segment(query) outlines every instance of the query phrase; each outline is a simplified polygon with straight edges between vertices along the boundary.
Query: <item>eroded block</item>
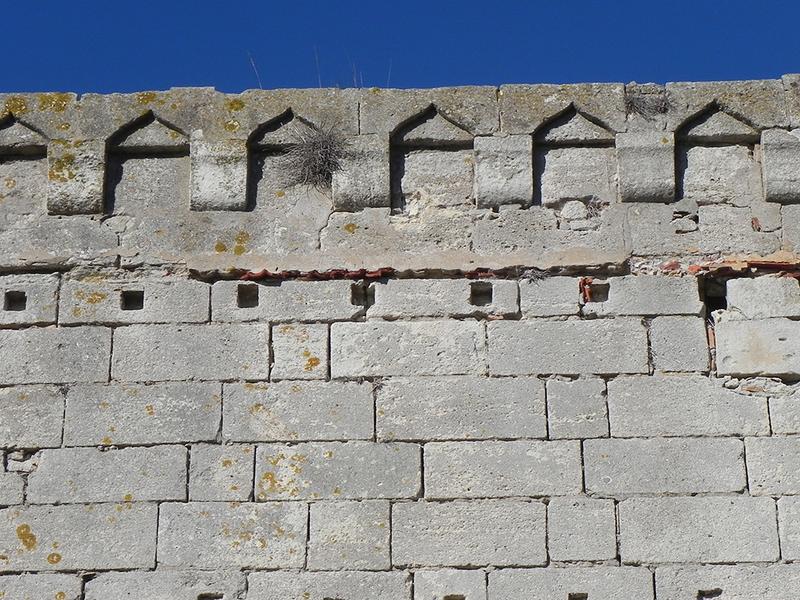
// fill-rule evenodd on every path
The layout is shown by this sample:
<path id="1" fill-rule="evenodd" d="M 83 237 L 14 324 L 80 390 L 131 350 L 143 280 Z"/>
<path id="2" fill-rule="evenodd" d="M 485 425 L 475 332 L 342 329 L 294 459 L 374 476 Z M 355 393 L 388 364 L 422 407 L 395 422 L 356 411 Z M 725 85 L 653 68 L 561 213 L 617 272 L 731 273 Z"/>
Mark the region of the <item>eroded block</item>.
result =
<path id="1" fill-rule="evenodd" d="M 532 137 L 528 135 L 511 135 L 504 137 L 476 137 L 474 141 L 475 169 L 474 194 L 478 208 L 489 208 L 509 204 L 529 205 L 533 198 L 533 154 Z"/>

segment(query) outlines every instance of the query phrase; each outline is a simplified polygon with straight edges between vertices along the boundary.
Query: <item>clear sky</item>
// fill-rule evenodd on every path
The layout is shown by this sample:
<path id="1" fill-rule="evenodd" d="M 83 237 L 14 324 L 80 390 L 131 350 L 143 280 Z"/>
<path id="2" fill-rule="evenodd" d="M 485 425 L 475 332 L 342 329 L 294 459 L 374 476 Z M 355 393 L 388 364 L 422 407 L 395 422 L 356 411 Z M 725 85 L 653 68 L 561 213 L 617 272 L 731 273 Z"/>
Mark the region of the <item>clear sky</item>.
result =
<path id="1" fill-rule="evenodd" d="M 795 0 L 546 0 L 389 0 L 182 0 L 8 0 L 3 3 L 0 39 L 3 61 L 0 91 L 122 92 L 183 86 L 212 86 L 229 93 L 254 88 L 338 86 L 427 87 L 448 85 L 596 81 L 630 82 L 772 78 L 800 70 L 800 3 Z"/>

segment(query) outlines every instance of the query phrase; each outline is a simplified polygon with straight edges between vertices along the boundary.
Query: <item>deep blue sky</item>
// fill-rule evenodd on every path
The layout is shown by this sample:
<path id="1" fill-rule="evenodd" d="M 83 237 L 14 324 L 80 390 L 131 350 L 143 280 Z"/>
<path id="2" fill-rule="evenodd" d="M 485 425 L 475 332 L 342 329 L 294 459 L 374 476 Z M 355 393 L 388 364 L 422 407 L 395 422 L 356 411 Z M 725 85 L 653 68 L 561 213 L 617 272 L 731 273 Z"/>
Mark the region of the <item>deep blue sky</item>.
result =
<path id="1" fill-rule="evenodd" d="M 770 78 L 800 70 L 800 3 L 793 0 L 571 0 L 426 0 L 282 0 L 184 0 L 23 0 L 3 3 L 0 50 L 3 61 L 0 91 L 34 91 L 119 92 L 186 86 L 212 86 L 230 92 L 259 87 L 249 56 L 256 64 L 264 88 L 337 86 L 419 87 L 526 82 L 627 81 L 664 81 Z"/>

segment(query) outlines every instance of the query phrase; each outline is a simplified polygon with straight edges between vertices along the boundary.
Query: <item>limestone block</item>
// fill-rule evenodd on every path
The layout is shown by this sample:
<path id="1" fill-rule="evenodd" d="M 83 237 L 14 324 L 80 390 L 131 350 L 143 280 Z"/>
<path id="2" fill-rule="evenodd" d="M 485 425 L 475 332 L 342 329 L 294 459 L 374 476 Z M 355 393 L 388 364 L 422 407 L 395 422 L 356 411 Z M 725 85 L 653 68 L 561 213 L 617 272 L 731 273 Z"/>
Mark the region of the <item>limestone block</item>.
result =
<path id="1" fill-rule="evenodd" d="M 390 572 L 373 572 L 342 571 L 338 572 L 253 572 L 248 577 L 248 595 L 264 600 L 320 600 L 338 598 L 346 598 L 350 600 L 373 600 L 378 597 L 388 600 L 411 600 L 411 576 L 407 573 L 398 571 Z"/>
<path id="2" fill-rule="evenodd" d="M 389 207 L 391 202 L 390 185 L 390 156 L 388 135 L 359 135 L 349 140 L 350 147 L 341 164 L 341 169 L 333 173 L 332 182 L 332 192 L 334 208 L 339 211 L 354 211 L 366 208 Z"/>
<path id="3" fill-rule="evenodd" d="M 785 398 L 770 398 L 769 403 L 770 420 L 774 434 L 796 434 L 800 433 L 800 400 L 796 397 L 792 396 Z"/>
<path id="4" fill-rule="evenodd" d="M 751 495 L 767 495 L 772 496 L 796 494 L 800 493 L 800 471 L 798 461 L 800 454 L 800 439 L 792 437 L 772 437 L 768 438 L 749 438 L 745 439 L 749 488 Z"/>
<path id="5" fill-rule="evenodd" d="M 91 276 L 63 280 L 60 294 L 59 319 L 61 323 L 70 324 L 80 323 L 111 324 L 189 322 L 204 322 L 209 320 L 209 304 L 210 286 L 204 282 L 188 280 L 163 278 L 159 279 L 116 278 L 112 275 L 95 277 Z"/>
<path id="6" fill-rule="evenodd" d="M 633 567 L 569 567 L 564 568 L 530 569 L 508 569 L 495 571 L 489 574 L 489 600 L 549 600 L 556 598 L 578 599 L 587 597 L 593 600 L 626 600 L 630 598 L 637 598 L 643 600 L 653 600 L 653 576 L 647 568 Z"/>
<path id="7" fill-rule="evenodd" d="M 533 156 L 532 137 L 528 135 L 513 135 L 504 137 L 476 137 L 474 141 L 475 157 L 475 168 L 474 195 L 478 208 L 490 208 L 508 204 L 530 205 L 533 198 Z"/>
<path id="8" fill-rule="evenodd" d="M 81 578 L 77 575 L 55 574 L 29 574 L 27 575 L 8 575 L 0 577 L 0 597 L 10 600 L 36 600 L 40 598 L 64 600 L 82 600 L 82 585 Z"/>
<path id="9" fill-rule="evenodd" d="M 520 306 L 523 316 L 527 318 L 578 314 L 580 297 L 579 284 L 579 278 L 567 277 L 550 277 L 540 280 L 519 280 L 520 298 Z"/>
<path id="10" fill-rule="evenodd" d="M 2 211 L 0 215 L 0 224 L 9 223 L 22 217 L 40 217 L 46 213 L 46 187 L 48 166 L 44 146 L 35 155 L 16 158 L 4 156 L 0 163 L 0 201 L 2 201 Z M 4 135 L 9 129 L 0 129 L 0 144 Z M 7 150 L 7 147 L 0 146 L 0 155 Z"/>
<path id="11" fill-rule="evenodd" d="M 308 570 L 387 570 L 391 568 L 390 553 L 390 506 L 388 501 L 380 500 L 361 501 L 319 502 L 310 505 L 310 532 L 308 544 Z"/>
<path id="12" fill-rule="evenodd" d="M 68 140 L 56 139 L 51 141 L 48 147 L 48 167 L 47 207 L 49 214 L 68 214 L 66 215 L 101 213 L 104 208 L 104 186 L 106 150 L 104 140 Z"/>
<path id="13" fill-rule="evenodd" d="M 413 441 L 496 438 L 545 438 L 547 429 L 545 419 L 545 394 L 543 382 L 534 377 L 501 378 L 467 377 L 442 377 L 398 378 L 387 379 L 376 391 L 376 419 L 378 440 L 406 440 Z"/>
<path id="14" fill-rule="evenodd" d="M 421 453 L 418 445 L 401 443 L 379 443 L 354 441 L 350 442 L 304 443 L 291 446 L 268 444 L 258 446 L 256 460 L 255 498 L 260 501 L 269 500 L 324 499 L 411 498 L 418 496 L 421 485 Z"/>
<path id="15" fill-rule="evenodd" d="M 681 197 L 690 199 L 700 205 L 728 203 L 738 206 L 748 206 L 762 198 L 760 168 L 753 156 L 752 150 L 746 146 L 728 145 L 726 146 L 691 146 L 678 154 L 677 168 L 682 177 L 680 185 Z"/>
<path id="16" fill-rule="evenodd" d="M 329 371 L 329 363 L 328 350 L 329 345 L 328 324 L 313 324 L 287 323 L 274 326 L 272 330 L 272 337 L 273 365 L 271 373 L 272 380 L 291 379 L 295 380 L 312 379 L 326 379 Z"/>
<path id="17" fill-rule="evenodd" d="M 501 86 L 499 94 L 502 130 L 506 133 L 534 133 L 542 124 L 572 107 L 601 121 L 616 131 L 625 130 L 625 113 L 624 86 L 620 84 L 590 84 L 544 85 L 509 85 Z"/>
<path id="18" fill-rule="evenodd" d="M 537 566 L 546 564 L 545 537 L 546 508 L 543 503 L 509 500 L 473 500 L 471 501 L 397 503 L 392 506 L 392 557 L 394 566 L 448 566 L 469 567 L 493 565 L 498 566 Z"/>
<path id="19" fill-rule="evenodd" d="M 220 385 L 215 383 L 187 382 L 172 382 L 168 383 L 144 384 L 77 385 L 69 387 L 64 417 L 64 446 L 76 446 L 186 443 L 215 440 L 219 426 L 221 407 Z"/>
<path id="20" fill-rule="evenodd" d="M 764 194 L 767 201 L 788 204 L 800 202 L 800 178 L 797 174 L 800 167 L 800 130 L 787 131 L 779 129 L 770 129 L 762 132 L 761 137 L 762 163 L 762 170 L 764 186 Z"/>
<path id="21" fill-rule="evenodd" d="M 398 205 L 403 206 L 403 213 L 415 218 L 427 210 L 457 207 L 470 207 L 474 205 L 474 153 L 472 149 L 450 149 L 446 151 L 426 148 L 418 149 L 410 148 L 398 154 L 392 165 L 392 193 Z"/>
<path id="22" fill-rule="evenodd" d="M 796 496 L 786 496 L 777 500 L 780 537 L 782 556 L 785 560 L 798 560 L 800 557 L 800 497 Z"/>
<path id="23" fill-rule="evenodd" d="M 20 386 L 0 388 L 0 448 L 33 448 L 56 447 L 61 445 L 62 420 L 64 409 L 64 397 L 60 390 L 53 386 Z"/>
<path id="24" fill-rule="evenodd" d="M 391 279 L 385 282 L 378 282 L 372 285 L 375 296 L 374 304 L 367 309 L 367 317 L 390 319 L 417 317 L 463 317 L 477 315 L 512 315 L 518 313 L 518 289 L 516 281 L 507 280 L 425 279 Z"/>
<path id="25" fill-rule="evenodd" d="M 675 147 L 674 134 L 661 131 L 639 131 L 616 134 L 616 145 L 620 197 L 623 202 L 672 202 L 675 197 Z"/>
<path id="26" fill-rule="evenodd" d="M 659 598 L 668 598 L 676 600 L 695 600 L 699 597 L 711 597 L 715 595 L 732 600 L 749 600 L 753 598 L 768 598 L 776 600 L 792 600 L 792 596 L 800 584 L 800 566 L 793 564 L 777 564 L 773 565 L 745 565 L 663 566 L 656 569 L 656 593 Z"/>
<path id="27" fill-rule="evenodd" d="M 215 210 L 245 210 L 247 203 L 246 193 L 248 158 L 247 146 L 244 140 L 207 141 L 195 138 L 190 144 L 191 172 L 190 178 L 191 192 L 190 206 L 192 210 L 198 211 Z"/>
<path id="28" fill-rule="evenodd" d="M 425 497 L 431 499 L 542 496 L 562 495 L 579 493 L 582 489 L 581 451 L 578 441 L 516 441 L 449 442 L 430 442 L 424 446 L 425 474 Z"/>
<path id="29" fill-rule="evenodd" d="M 25 481 L 21 474 L 12 472 L 2 472 L 0 475 L 0 506 L 8 506 L 22 504 L 24 500 L 24 495 Z"/>
<path id="30" fill-rule="evenodd" d="M 189 478 L 189 500 L 194 501 L 247 501 L 252 493 L 255 452 L 254 446 L 242 444 L 227 445 L 207 444 L 197 444 L 192 446 L 191 451 Z"/>
<path id="31" fill-rule="evenodd" d="M 726 282 L 726 299 L 728 307 L 726 318 L 731 319 L 741 318 L 746 319 L 765 319 L 777 317 L 800 317 L 800 284 L 796 279 L 789 277 L 759 277 L 751 279 L 743 278 L 731 279 Z"/>
<path id="32" fill-rule="evenodd" d="M 76 503 L 169 500 L 186 500 L 186 449 L 182 446 L 155 446 L 116 449 L 105 451 L 93 448 L 71 448 L 42 450 L 36 470 L 28 476 L 27 500 L 33 504 L 51 503 L 67 504 Z"/>
<path id="33" fill-rule="evenodd" d="M 766 562 L 778 560 L 779 553 L 775 503 L 771 498 L 756 498 L 737 496 L 710 497 L 632 498 L 619 502 L 620 552 L 622 563 L 743 562 Z"/>
<path id="34" fill-rule="evenodd" d="M 383 322 L 371 321 L 366 323 L 334 323 L 331 327 L 331 376 L 335 378 L 374 376 L 441 375 L 482 374 L 485 370 L 485 337 L 483 324 L 478 322 L 459 321 L 409 322 Z"/>
<path id="35" fill-rule="evenodd" d="M 106 381 L 108 376 L 108 364 L 111 351 L 111 330 L 99 327 L 55 328 L 50 327 L 0 331 L 0 354 L 5 360 L 0 361 L 0 379 L 5 384 L 91 382 Z"/>
<path id="36" fill-rule="evenodd" d="M 594 499 L 578 496 L 551 498 L 548 507 L 548 552 L 552 561 L 590 561 L 613 560 L 617 555 L 616 532 L 616 521 L 614 501 L 610 499 Z"/>
<path id="37" fill-rule="evenodd" d="M 550 439 L 565 439 L 607 437 L 609 433 L 608 417 L 606 403 L 606 383 L 600 378 L 580 378 L 575 380 L 553 379 L 547 381 L 547 397 L 548 429 Z"/>
<path id="38" fill-rule="evenodd" d="M 493 375 L 566 374 L 645 373 L 648 369 L 646 332 L 639 319 L 621 319 L 553 322 L 549 321 L 497 321 L 488 323 L 489 368 Z"/>
<path id="39" fill-rule="evenodd" d="M 0 547 L 14 550 L 7 553 L 7 558 L 0 567 L 0 572 L 101 570 L 118 569 L 151 569 L 155 566 L 157 511 L 156 504 L 130 503 L 51 506 L 17 506 L 0 511 Z"/>
<path id="40" fill-rule="evenodd" d="M 742 492 L 746 486 L 744 447 L 741 440 L 731 439 L 667 438 L 645 439 L 621 439 L 587 440 L 584 444 L 584 454 L 586 490 L 593 495 L 618 497 L 639 494 L 680 494 Z"/>
<path id="41" fill-rule="evenodd" d="M 612 437 L 671 436 L 723 436 L 768 435 L 770 430 L 766 399 L 754 396 L 747 396 L 722 387 L 719 383 L 702 376 L 688 375 L 655 375 L 650 377 L 618 377 L 608 382 L 608 403 L 611 433 Z"/>
<path id="42" fill-rule="evenodd" d="M 57 275 L 8 275 L 0 277 L 0 326 L 27 325 L 42 325 L 55 323 L 58 300 L 58 293 L 59 279 Z"/>
<path id="43" fill-rule="evenodd" d="M 583 308 L 584 315 L 601 316 L 682 314 L 687 315 L 701 315 L 704 308 L 699 296 L 698 281 L 695 277 L 670 277 L 650 275 L 637 275 L 611 278 L 604 280 L 593 280 L 592 286 L 608 285 L 608 299 L 603 301 L 587 302 Z"/>
<path id="44" fill-rule="evenodd" d="M 659 371 L 707 371 L 709 367 L 709 354 L 706 323 L 702 317 L 680 316 L 664 316 L 653 319 L 650 325 L 650 340 L 653 363 L 654 368 Z"/>
<path id="45" fill-rule="evenodd" d="M 265 325 L 133 325 L 116 329 L 112 365 L 112 378 L 123 381 L 150 381 L 196 379 L 200 380 L 223 379 L 266 379 L 269 373 L 269 327 Z"/>
<path id="46" fill-rule="evenodd" d="M 245 586 L 245 577 L 242 573 L 227 571 L 184 571 L 158 570 L 154 572 L 133 572 L 101 573 L 86 583 L 86 600 L 127 600 L 132 597 L 144 600 L 194 600 L 206 598 L 212 598 L 216 600 L 237 600 Z"/>
<path id="47" fill-rule="evenodd" d="M 239 503 L 192 502 L 188 503 L 164 503 L 160 505 L 158 536 L 158 560 L 160 566 L 172 568 L 196 567 L 201 569 L 240 568 L 267 569 L 303 567 L 307 532 L 307 506 L 302 503 Z"/>
<path id="48" fill-rule="evenodd" d="M 569 147 L 561 148 L 555 147 L 541 151 L 537 150 L 534 156 L 535 163 L 534 167 L 540 188 L 538 192 L 540 203 L 545 206 L 554 207 L 565 201 L 572 200 L 582 200 L 587 202 L 608 203 L 616 201 L 617 195 L 617 186 L 616 182 L 617 170 L 615 150 L 611 147 Z"/>
<path id="49" fill-rule="evenodd" d="M 786 376 L 793 377 L 800 374 L 800 322 L 782 318 L 747 321 L 739 320 L 728 320 L 723 318 L 718 320 L 715 328 L 717 344 L 717 372 L 721 375 L 750 376 Z"/>
<path id="50" fill-rule="evenodd" d="M 229 281 L 219 281 L 212 285 L 212 320 L 223 322 L 232 322 L 261 320 L 273 322 L 304 321 L 330 321 L 351 319 L 364 312 L 363 306 L 353 303 L 352 290 L 353 283 L 349 281 L 326 281 L 320 282 L 284 281 L 279 284 Z"/>
<path id="51" fill-rule="evenodd" d="M 444 600 L 448 598 L 461 598 L 465 600 L 487 600 L 487 587 L 486 576 L 482 571 L 445 569 L 443 570 L 419 570 L 414 573 L 414 600 Z"/>
<path id="52" fill-rule="evenodd" d="M 343 382 L 297 381 L 287 382 L 244 384 L 225 384 L 222 435 L 224 440 L 243 441 L 292 441 L 373 439 L 373 410 L 372 387 L 369 383 Z"/>

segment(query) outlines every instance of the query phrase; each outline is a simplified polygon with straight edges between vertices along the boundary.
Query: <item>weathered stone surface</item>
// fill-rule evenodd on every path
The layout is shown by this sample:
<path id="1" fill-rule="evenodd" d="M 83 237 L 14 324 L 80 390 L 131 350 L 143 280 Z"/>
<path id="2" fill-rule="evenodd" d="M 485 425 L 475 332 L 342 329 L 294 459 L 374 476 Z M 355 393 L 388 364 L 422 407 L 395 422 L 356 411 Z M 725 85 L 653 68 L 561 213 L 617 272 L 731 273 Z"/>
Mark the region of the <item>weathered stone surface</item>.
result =
<path id="1" fill-rule="evenodd" d="M 473 500 L 475 501 L 395 503 L 392 508 L 392 558 L 395 566 L 443 566 L 464 567 L 494 565 L 499 566 L 531 566 L 544 565 L 546 561 L 545 542 L 545 507 L 542 503 L 505 500 Z"/>
<path id="2" fill-rule="evenodd" d="M 478 208 L 489 208 L 507 204 L 518 204 L 526 206 L 531 203 L 534 191 L 533 184 L 533 156 L 532 137 L 528 135 L 512 135 L 505 137 L 478 137 L 474 139 L 475 155 L 475 187 L 474 194 Z"/>
<path id="3" fill-rule="evenodd" d="M 395 443 L 379 444 L 355 441 L 344 443 L 305 443 L 292 446 L 276 445 L 259 445 L 257 450 L 255 492 L 255 500 L 402 498 L 412 498 L 418 495 L 420 488 L 421 466 L 421 450 L 416 444 Z"/>
<path id="4" fill-rule="evenodd" d="M 0 389 L 0 448 L 32 448 L 55 447 L 61 445 L 63 415 L 64 411 L 64 396 L 58 388 L 47 386 L 19 386 Z"/>
<path id="5" fill-rule="evenodd" d="M 788 131 L 777 129 L 762 131 L 761 139 L 764 191 L 766 201 L 788 204 L 800 202 L 800 180 L 796 173 L 800 167 L 800 138 L 798 138 L 798 130 Z"/>
<path id="6" fill-rule="evenodd" d="M 350 146 L 347 154 L 342 161 L 341 169 L 332 174 L 332 196 L 335 210 L 353 211 L 365 208 L 389 207 L 391 202 L 390 189 L 390 149 L 388 141 L 384 135 L 360 135 L 348 140 Z"/>
<path id="7" fill-rule="evenodd" d="M 203 282 L 180 279 L 150 279 L 116 278 L 110 274 L 93 274 L 81 278 L 64 280 L 60 293 L 59 320 L 62 324 L 86 323 L 111 325 L 136 323 L 203 322 L 209 320 L 209 286 Z"/>
<path id="8" fill-rule="evenodd" d="M 111 330 L 98 327 L 85 327 L 81 328 L 35 328 L 20 330 L 0 330 L 0 354 L 5 358 L 0 363 L 0 379 L 6 384 L 92 382 L 106 381 L 108 377 L 108 366 L 111 350 Z"/>
<path id="9" fill-rule="evenodd" d="M 144 448 L 127 448 L 104 451 L 93 448 L 50 449 L 42 451 L 37 469 L 28 476 L 27 501 L 36 504 L 44 503 L 59 504 L 103 502 L 122 502 L 164 500 L 185 500 L 187 479 L 186 466 L 186 448 L 179 446 L 156 446 Z"/>
<path id="10" fill-rule="evenodd" d="M 237 503 L 192 502 L 188 503 L 164 503 L 160 505 L 158 536 L 158 560 L 160 566 L 185 568 L 216 569 L 232 567 L 257 569 L 298 568 L 303 567 L 307 520 L 307 506 L 301 503 Z"/>
<path id="11" fill-rule="evenodd" d="M 728 280 L 726 283 L 727 319 L 765 319 L 779 317 L 800 317 L 800 285 L 796 279 L 787 277 L 760 277 L 752 279 L 740 278 Z"/>
<path id="12" fill-rule="evenodd" d="M 485 370 L 485 337 L 483 323 L 463 321 L 413 322 L 372 322 L 363 323 L 334 323 L 331 327 L 331 376 L 335 378 L 373 376 L 436 375 L 455 375 L 482 374 Z"/>
<path id="13" fill-rule="evenodd" d="M 443 569 L 441 570 L 419 570 L 414 573 L 414 600 L 442 600 L 448 598 L 459 597 L 465 600 L 487 600 L 487 586 L 486 575 L 482 571 L 472 570 Z"/>
<path id="14" fill-rule="evenodd" d="M 367 311 L 367 318 L 397 319 L 415 317 L 463 317 L 477 315 L 513 315 L 519 312 L 519 294 L 516 281 L 502 280 L 477 281 L 460 279 L 438 279 L 432 280 L 410 279 L 393 279 L 383 283 L 372 284 L 376 300 Z"/>
<path id="15" fill-rule="evenodd" d="M 536 181 L 539 185 L 538 201 L 543 205 L 554 207 L 565 201 L 572 200 L 581 200 L 600 204 L 613 202 L 617 196 L 616 173 L 617 167 L 614 149 L 610 147 L 555 147 L 537 151 L 534 155 L 534 165 Z"/>
<path id="16" fill-rule="evenodd" d="M 30 575 L 9 575 L 0 577 L 0 597 L 9 600 L 37 600 L 41 599 L 74 600 L 82 600 L 82 586 L 80 577 L 76 575 L 54 574 Z"/>
<path id="17" fill-rule="evenodd" d="M 616 147 L 619 172 L 620 199 L 624 202 L 673 202 L 675 195 L 675 143 L 673 134 L 661 131 L 638 131 L 616 134 Z"/>
<path id="18" fill-rule="evenodd" d="M 248 384 L 226 384 L 224 388 L 225 401 L 223 409 L 223 439 L 236 441 L 286 441 L 371 439 L 373 435 L 373 402 L 370 384 L 351 382 L 313 382 L 309 381 Z"/>
<path id="19" fill-rule="evenodd" d="M 548 430 L 550 439 L 561 439 L 607 437 L 609 435 L 608 414 L 606 402 L 606 383 L 600 378 L 581 378 L 576 380 L 552 379 L 547 382 L 547 394 Z"/>
<path id="20" fill-rule="evenodd" d="M 769 422 L 766 399 L 734 392 L 705 377 L 689 375 L 657 375 L 650 377 L 619 377 L 608 382 L 608 403 L 611 432 L 612 437 L 669 436 L 694 436 L 764 435 L 769 433 Z M 644 410 L 648 418 L 641 418 Z"/>
<path id="21" fill-rule="evenodd" d="M 582 488 L 580 443 L 569 441 L 482 441 L 478 442 L 432 442 L 425 445 L 425 496 L 433 499 L 562 495 L 578 493 Z"/>
<path id="22" fill-rule="evenodd" d="M 626 567 L 569 567 L 571 568 L 524 569 L 510 569 L 494 571 L 489 576 L 489 600 L 550 600 L 554 598 L 578 598 L 582 596 L 602 600 L 626 600 L 632 597 L 648 600 L 653 600 L 653 576 L 646 568 Z"/>
<path id="23" fill-rule="evenodd" d="M 247 148 L 244 140 L 230 140 L 211 142 L 195 138 L 191 144 L 191 210 L 244 210 L 247 205 L 246 187 L 247 179 Z"/>
<path id="24" fill-rule="evenodd" d="M 771 398 L 769 402 L 770 423 L 774 434 L 793 434 L 800 433 L 800 402 L 798 398 L 792 396 L 785 398 Z"/>
<path id="25" fill-rule="evenodd" d="M 328 326 L 324 324 L 310 324 L 289 323 L 272 327 L 272 340 L 273 364 L 271 372 L 271 380 L 292 379 L 296 380 L 309 379 L 326 379 L 329 371 L 329 359 L 328 355 L 329 339 Z"/>
<path id="26" fill-rule="evenodd" d="M 525 321 L 521 322 L 497 321 L 488 323 L 489 369 L 493 375 L 566 374 L 645 373 L 648 369 L 646 330 L 639 319 L 627 319 L 553 322 L 549 321 Z"/>
<path id="27" fill-rule="evenodd" d="M 698 205 L 728 203 L 738 206 L 748 206 L 758 199 L 762 197 L 761 176 L 759 166 L 752 154 L 752 150 L 746 146 L 729 145 L 731 146 L 692 146 L 678 153 L 677 165 L 679 180 L 680 198 L 694 200 Z"/>
<path id="28" fill-rule="evenodd" d="M 700 300 L 697 279 L 689 277 L 671 277 L 640 275 L 617 277 L 602 281 L 594 280 L 593 285 L 608 285 L 608 300 L 600 302 L 587 302 L 583 308 L 583 314 L 601 316 L 652 315 L 674 314 L 699 315 L 704 309 Z"/>
<path id="29" fill-rule="evenodd" d="M 715 497 L 633 498 L 619 502 L 620 553 L 623 563 L 667 563 L 690 562 L 717 563 L 775 561 L 779 554 L 775 502 L 770 498 L 755 498 L 736 496 Z"/>
<path id="30" fill-rule="evenodd" d="M 523 316 L 527 318 L 578 314 L 580 297 L 579 286 L 579 279 L 570 277 L 550 277 L 540 280 L 523 280 L 519 281 L 520 299 L 520 308 Z"/>
<path id="31" fill-rule="evenodd" d="M 154 572 L 100 573 L 86 584 L 86 600 L 127 600 L 133 596 L 145 600 L 195 600 L 199 598 L 215 598 L 219 600 L 237 600 L 245 586 L 245 575 L 232 571 L 183 571 L 159 570 Z"/>
<path id="32" fill-rule="evenodd" d="M 223 445 L 209 444 L 194 444 L 191 449 L 188 492 L 190 501 L 247 501 L 252 494 L 255 453 L 255 446 L 242 444 Z"/>
<path id="33" fill-rule="evenodd" d="M 388 501 L 373 500 L 367 501 L 318 502 L 310 506 L 308 553 L 308 569 L 313 570 L 386 570 L 391 569 L 390 554 L 390 506 Z"/>
<path id="34" fill-rule="evenodd" d="M 664 316 L 654 318 L 651 323 L 649 331 L 652 357 L 654 368 L 659 371 L 688 372 L 701 372 L 709 370 L 709 353 L 705 319 L 700 317 L 682 316 Z"/>
<path id="35" fill-rule="evenodd" d="M 58 304 L 58 295 L 59 279 L 57 275 L 8 275 L 0 277 L 0 326 L 31 325 L 43 325 L 55 323 Z"/>
<path id="36" fill-rule="evenodd" d="M 770 438 L 749 438 L 745 441 L 750 494 L 755 495 L 767 495 L 772 496 L 796 494 L 800 493 L 800 466 L 797 461 L 800 456 L 800 439 L 791 437 L 774 437 Z"/>
<path id="37" fill-rule="evenodd" d="M 551 499 L 548 505 L 548 552 L 552 561 L 592 561 L 611 560 L 617 557 L 616 522 L 614 501 L 610 499 L 592 499 L 584 497 L 560 497 Z"/>
<path id="38" fill-rule="evenodd" d="M 459 377 L 437 377 L 433 378 L 390 378 L 378 388 L 376 398 L 376 423 L 378 440 L 430 440 L 507 438 L 542 438 L 546 436 L 545 395 L 543 382 L 533 377 L 505 378 Z"/>
<path id="39" fill-rule="evenodd" d="M 154 384 L 75 385 L 69 388 L 64 416 L 64 445 L 73 446 L 183 443 L 215 440 L 219 428 L 221 397 L 220 384 L 199 382 L 169 382 Z"/>
<path id="40" fill-rule="evenodd" d="M 724 318 L 718 320 L 715 328 L 717 344 L 717 370 L 720 375 L 751 376 L 759 375 L 796 377 L 800 372 L 800 323 L 783 318 L 746 321 L 740 320 L 729 320 Z"/>
<path id="41" fill-rule="evenodd" d="M 323 600 L 327 598 L 346 598 L 350 600 L 373 600 L 376 596 L 388 600 L 411 600 L 411 576 L 404 572 L 371 572 L 341 571 L 343 572 L 317 573 L 258 572 L 248 575 L 248 595 L 265 600 Z"/>
<path id="42" fill-rule="evenodd" d="M 67 215 L 101 213 L 103 209 L 105 146 L 104 141 L 94 140 L 76 140 L 72 142 L 62 139 L 54 139 L 48 146 L 48 169 L 47 206 L 49 214 L 63 214 Z"/>
<path id="43" fill-rule="evenodd" d="M 778 499 L 777 504 L 779 523 L 781 549 L 782 557 L 786 560 L 797 560 L 800 556 L 800 497 L 796 496 L 788 496 Z"/>
<path id="44" fill-rule="evenodd" d="M 63 506 L 38 506 L 12 507 L 0 511 L 0 548 L 5 558 L 0 565 L 0 572 L 130 569 L 152 569 L 155 564 L 157 507 L 153 504 L 130 503 L 126 504 L 98 504 Z"/>
<path id="45" fill-rule="evenodd" d="M 744 447 L 741 441 L 733 439 L 654 438 L 650 439 L 622 439 L 588 440 L 584 443 L 584 457 L 586 488 L 589 494 L 616 497 L 640 494 L 679 494 L 741 492 L 746 486 Z"/>
<path id="46" fill-rule="evenodd" d="M 204 380 L 221 379 L 266 379 L 269 373 L 269 328 L 265 325 L 188 325 L 182 326 L 160 325 L 133 325 L 115 330 L 114 349 L 111 372 L 114 379 L 122 381 L 152 381 L 192 379 Z"/>
<path id="47" fill-rule="evenodd" d="M 25 496 L 24 492 L 25 486 L 25 482 L 21 474 L 10 472 L 0 473 L 0 506 L 8 506 L 22 504 Z"/>
<path id="48" fill-rule="evenodd" d="M 733 600 L 749 600 L 753 598 L 768 598 L 776 600 L 791 600 L 795 590 L 800 584 L 800 566 L 789 564 L 765 565 L 661 566 L 656 571 L 656 592 L 658 598 L 664 597 L 676 600 L 696 600 L 699 593 L 708 597 L 715 594 Z"/>

